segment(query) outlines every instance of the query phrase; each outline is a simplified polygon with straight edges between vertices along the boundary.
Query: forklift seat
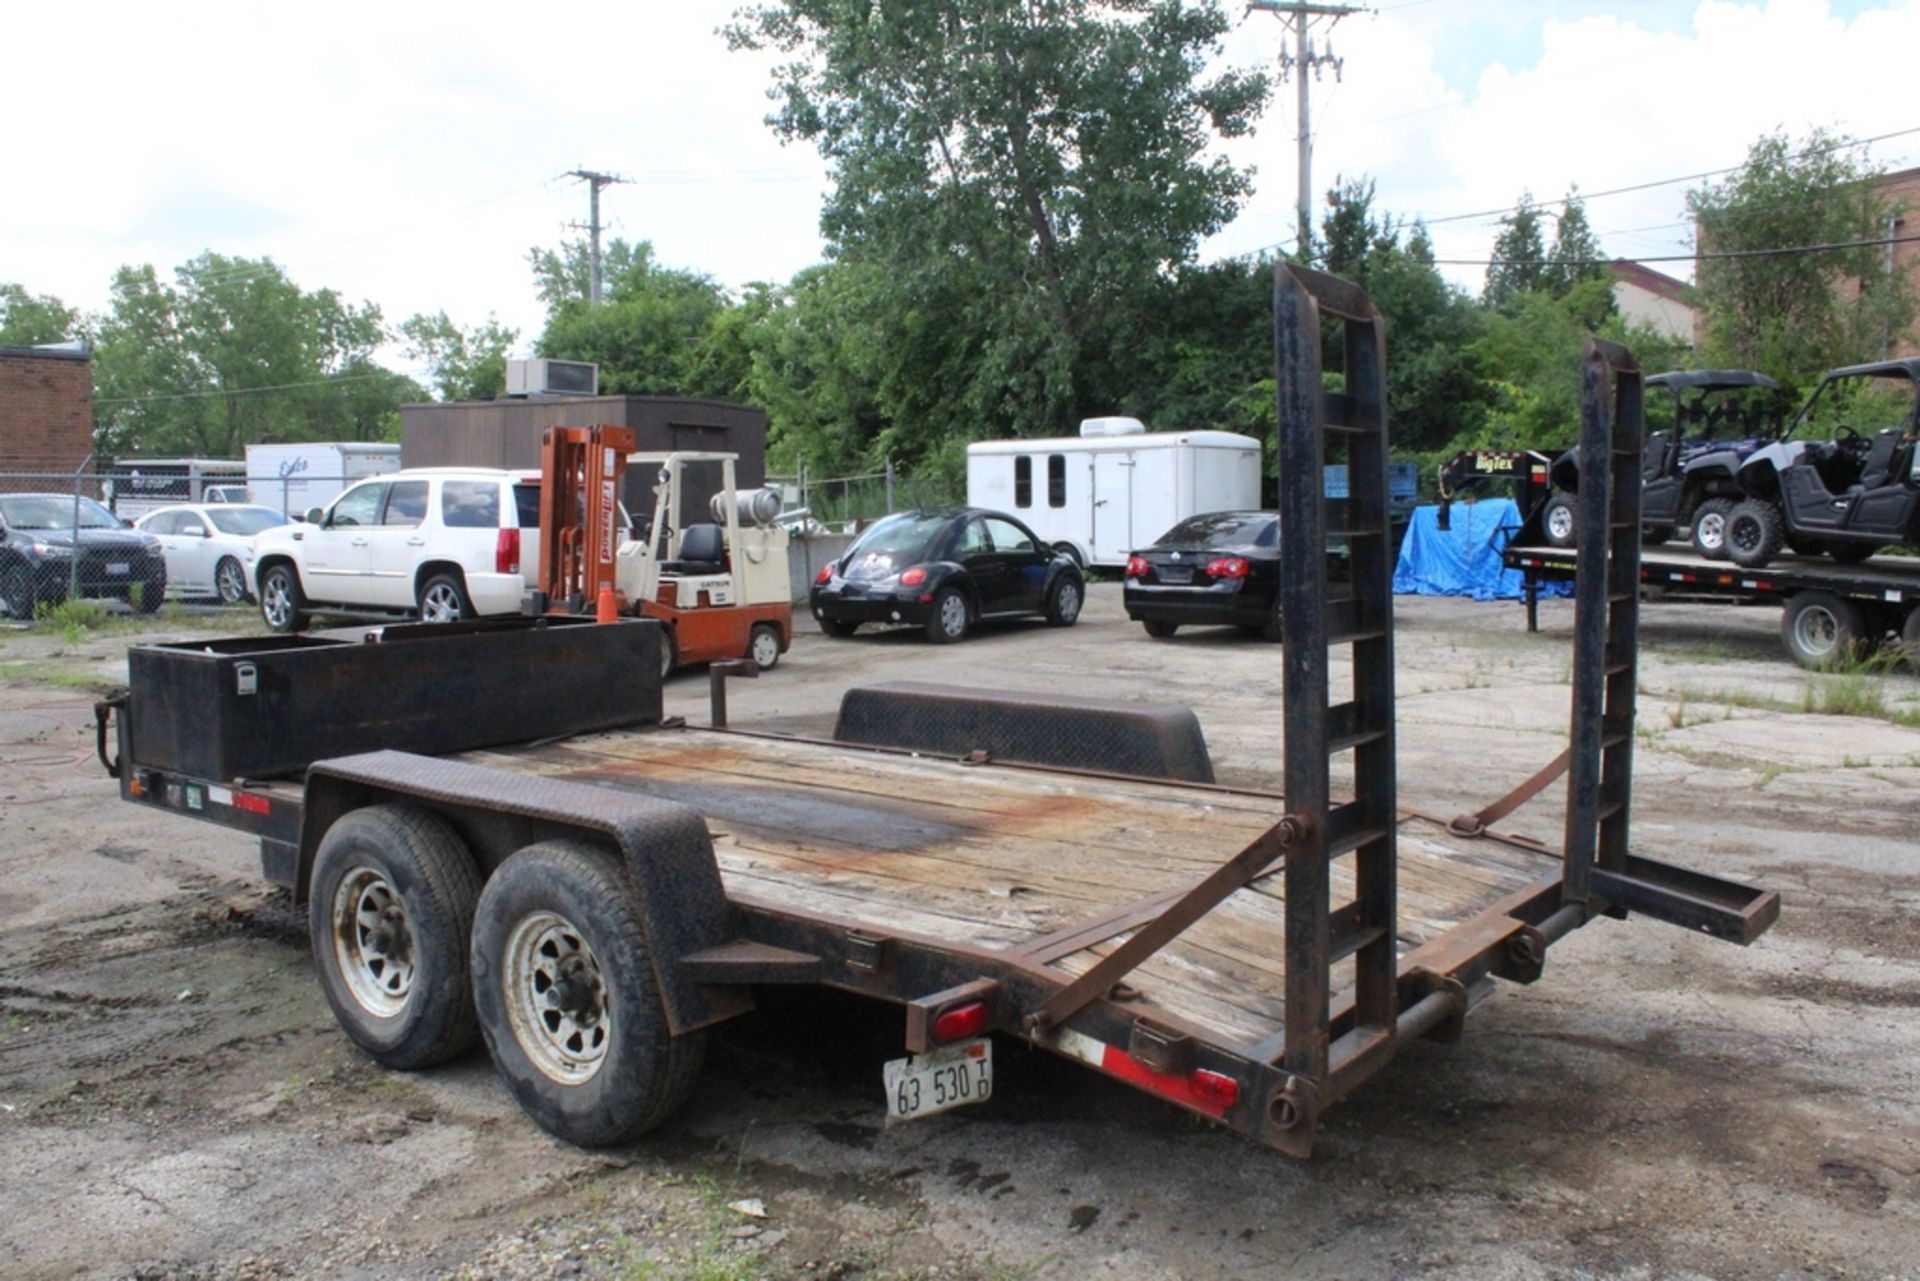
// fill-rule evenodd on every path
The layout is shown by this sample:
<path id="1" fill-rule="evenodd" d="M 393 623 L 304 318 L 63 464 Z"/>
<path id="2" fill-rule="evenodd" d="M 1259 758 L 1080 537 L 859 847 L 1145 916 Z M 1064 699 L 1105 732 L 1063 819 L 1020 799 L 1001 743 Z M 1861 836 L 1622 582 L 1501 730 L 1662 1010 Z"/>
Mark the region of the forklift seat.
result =
<path id="1" fill-rule="evenodd" d="M 661 562 L 662 573 L 688 576 L 717 574 L 725 571 L 724 535 L 720 526 L 712 524 L 697 524 L 687 526 L 682 534 L 679 558 Z"/>

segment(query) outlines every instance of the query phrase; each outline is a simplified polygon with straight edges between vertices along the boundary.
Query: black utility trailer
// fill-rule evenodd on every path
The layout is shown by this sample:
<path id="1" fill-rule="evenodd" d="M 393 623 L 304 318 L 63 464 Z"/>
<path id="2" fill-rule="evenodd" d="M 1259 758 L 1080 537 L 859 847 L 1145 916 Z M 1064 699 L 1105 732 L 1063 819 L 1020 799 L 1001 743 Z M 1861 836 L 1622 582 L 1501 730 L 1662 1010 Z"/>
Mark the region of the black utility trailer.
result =
<path id="1" fill-rule="evenodd" d="M 1535 981 L 1551 944 L 1596 916 L 1638 912 L 1744 944 L 1776 918 L 1778 896 L 1638 856 L 1628 849 L 1639 521 L 1635 518 L 1640 378 L 1624 351 L 1596 343 L 1587 355 L 1583 446 L 1613 483 L 1588 483 L 1575 667 L 1566 841 L 1561 851 L 1400 808 L 1396 793 L 1383 325 L 1362 290 L 1320 274 L 1282 266 L 1275 290 L 1284 560 L 1284 794 L 870 748 L 660 723 L 655 663 L 549 665 L 535 650 L 558 644 L 552 623 L 470 628 L 468 663 L 521 678 L 486 681 L 487 735 L 456 747 L 435 736 L 467 722 L 459 668 L 426 664 L 439 642 L 417 631 L 296 655 L 308 680 L 395 663 L 354 751 L 267 778 L 247 775 L 247 734 L 236 735 L 218 777 L 170 766 L 169 739 L 142 730 L 150 708 L 178 708 L 179 669 L 211 664 L 210 718 L 257 718 L 247 698 L 287 698 L 292 659 L 183 646 L 136 662 L 133 688 L 99 711 L 126 800 L 258 834 L 266 873 L 308 904 L 316 961 L 344 1030 L 378 1060 L 396 1067 L 427 1067 L 484 1038 L 515 1097 L 545 1129 L 582 1144 L 622 1141 L 659 1122 L 690 1090 L 707 1028 L 748 1011 L 760 985 L 825 984 L 904 1005 L 904 1059 L 886 1066 L 886 1107 L 901 1119 L 980 1099 L 992 1089 L 992 1033 L 1065 1055 L 1295 1156 L 1309 1153 L 1321 1112 L 1387 1064 L 1413 1037 L 1453 1038 L 1496 979 Z M 653 623 L 633 620 L 559 638 L 609 652 L 657 643 Z M 1325 463 L 1348 465 L 1351 496 L 1330 521 L 1321 483 Z M 1344 392 L 1323 391 L 1322 342 L 1344 353 Z M 1323 548 L 1337 537 L 1351 549 L 1348 576 L 1330 583 Z M 1330 763 L 1350 754 L 1354 795 L 1333 796 Z M 608 692 L 631 681 L 643 691 L 625 704 Z"/>
<path id="2" fill-rule="evenodd" d="M 1746 569 L 1689 553 L 1647 550 L 1641 557 L 1641 583 L 1676 596 L 1717 598 L 1746 603 L 1781 605 L 1781 642 L 1788 655 L 1808 669 L 1827 669 L 1866 657 L 1893 637 L 1903 645 L 1907 664 L 1920 670 L 1920 558 L 1886 555 L 1848 566 L 1821 555 L 1785 555 L 1762 569 Z M 1537 631 L 1538 583 L 1576 580 L 1582 555 L 1579 548 L 1560 549 L 1527 539 L 1526 526 L 1503 554 L 1504 564 L 1524 574 L 1529 630 Z"/>

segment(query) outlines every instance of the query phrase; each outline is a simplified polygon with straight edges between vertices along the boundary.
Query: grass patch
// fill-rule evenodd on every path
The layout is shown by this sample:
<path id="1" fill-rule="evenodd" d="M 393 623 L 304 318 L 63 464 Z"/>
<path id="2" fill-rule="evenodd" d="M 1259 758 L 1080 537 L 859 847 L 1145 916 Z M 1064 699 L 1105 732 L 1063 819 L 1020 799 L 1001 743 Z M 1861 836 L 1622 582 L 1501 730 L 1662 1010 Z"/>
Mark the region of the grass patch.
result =
<path id="1" fill-rule="evenodd" d="M 1875 678 L 1860 674 L 1833 677 L 1819 682 L 1808 681 L 1803 697 L 1802 711 L 1832 715 L 1890 719 L 1882 682 Z"/>
<path id="2" fill-rule="evenodd" d="M 106 607 L 98 601 L 75 599 L 53 604 L 41 603 L 34 611 L 34 621 L 43 627 L 56 632 L 71 644 L 78 644 L 105 625 L 109 617 Z"/>

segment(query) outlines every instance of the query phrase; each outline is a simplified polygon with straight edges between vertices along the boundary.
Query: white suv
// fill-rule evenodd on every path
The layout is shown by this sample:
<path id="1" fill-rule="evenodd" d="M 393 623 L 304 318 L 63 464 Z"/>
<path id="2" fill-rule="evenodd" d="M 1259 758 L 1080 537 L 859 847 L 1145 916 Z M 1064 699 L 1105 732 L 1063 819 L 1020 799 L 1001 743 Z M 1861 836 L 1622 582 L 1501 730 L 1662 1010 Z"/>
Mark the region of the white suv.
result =
<path id="1" fill-rule="evenodd" d="M 424 468 L 396 471 L 363 481 L 342 492 L 327 509 L 314 509 L 303 521 L 263 531 L 257 540 L 252 579 L 266 624 L 276 632 L 300 632 L 314 611 L 417 611 L 423 621 L 436 622 L 519 612 L 537 566 L 539 480 L 537 474 L 477 468 Z"/>

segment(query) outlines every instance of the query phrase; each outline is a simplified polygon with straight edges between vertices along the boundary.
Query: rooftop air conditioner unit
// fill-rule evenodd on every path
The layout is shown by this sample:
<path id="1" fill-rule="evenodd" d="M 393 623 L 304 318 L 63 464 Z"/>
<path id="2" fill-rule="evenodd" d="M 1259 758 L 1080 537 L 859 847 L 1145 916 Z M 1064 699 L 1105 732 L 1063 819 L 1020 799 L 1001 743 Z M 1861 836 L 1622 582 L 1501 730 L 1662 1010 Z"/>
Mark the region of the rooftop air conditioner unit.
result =
<path id="1" fill-rule="evenodd" d="M 1110 416 L 1082 419 L 1079 432 L 1082 437 L 1100 437 L 1145 434 L 1146 425 L 1138 418 Z"/>
<path id="2" fill-rule="evenodd" d="M 506 371 L 506 392 L 507 396 L 580 395 L 592 396 L 598 394 L 598 369 L 595 363 L 541 358 L 537 359 L 508 359 Z"/>

